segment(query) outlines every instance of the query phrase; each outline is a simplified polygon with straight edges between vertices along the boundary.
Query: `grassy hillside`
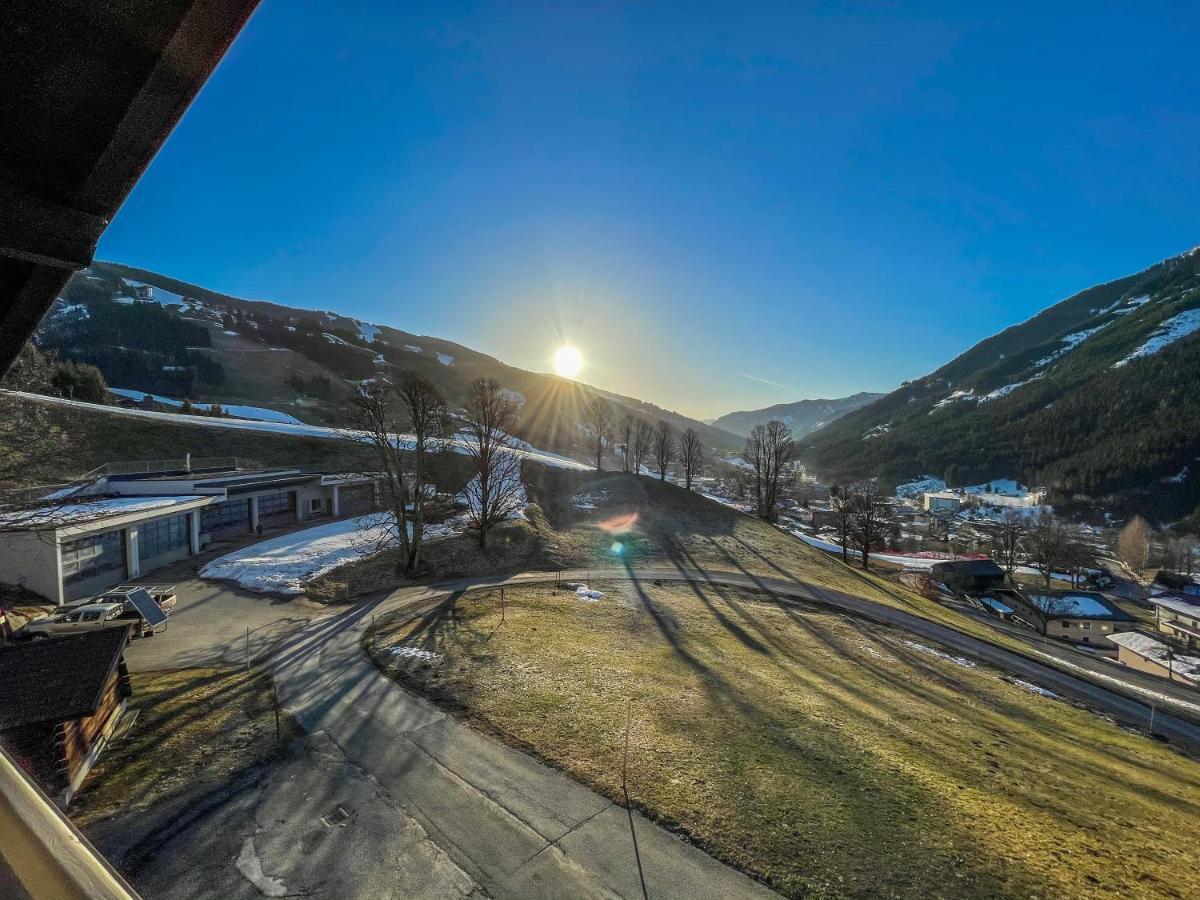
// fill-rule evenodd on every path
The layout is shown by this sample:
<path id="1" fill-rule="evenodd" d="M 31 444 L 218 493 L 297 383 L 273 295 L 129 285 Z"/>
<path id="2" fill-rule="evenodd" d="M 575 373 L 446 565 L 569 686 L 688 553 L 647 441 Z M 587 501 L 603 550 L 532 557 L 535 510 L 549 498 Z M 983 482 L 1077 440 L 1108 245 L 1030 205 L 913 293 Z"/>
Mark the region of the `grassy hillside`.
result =
<path id="1" fill-rule="evenodd" d="M 1087 498 L 1119 513 L 1141 512 L 1157 518 L 1177 518 L 1192 512 L 1200 501 L 1200 479 L 1192 475 L 1200 450 L 1200 332 L 1193 332 L 1144 355 L 1129 357 L 1173 324 L 1184 331 L 1200 307 L 1200 252 L 1193 251 L 1130 277 L 1083 292 L 974 347 L 929 376 L 917 380 L 813 434 L 804 459 L 827 478 L 877 476 L 892 484 L 929 471 L 956 485 L 1007 476 L 1047 486 L 1058 503 Z"/>
<path id="2" fill-rule="evenodd" d="M 1037 693 L 990 668 L 953 658 L 898 631 L 807 604 L 781 604 L 767 595 L 715 586 L 614 582 L 593 584 L 606 594 L 594 604 L 549 587 L 507 588 L 503 623 L 497 591 L 472 592 L 414 621 L 384 620 L 368 638 L 368 648 L 385 671 L 477 725 L 535 754 L 623 805 L 624 725 L 629 714 L 629 799 L 633 805 L 789 897 L 1146 898 L 1190 896 L 1200 891 L 1190 826 L 1200 809 L 1196 763 L 1082 709 Z M 415 660 L 390 653 L 399 644 L 439 654 L 433 660 Z"/>
<path id="3" fill-rule="evenodd" d="M 462 404 L 469 381 L 481 376 L 496 378 L 522 404 L 518 435 L 536 446 L 581 456 L 589 455 L 587 431 L 581 427 L 583 406 L 598 393 L 613 402 L 617 416 L 629 410 L 652 420 L 667 419 L 678 429 L 695 427 L 708 447 L 731 451 L 742 446 L 740 437 L 638 399 L 613 394 L 576 382 L 509 366 L 495 358 L 444 339 L 409 333 L 385 324 L 374 325 L 330 311 L 305 310 L 265 301 L 244 300 L 152 272 L 114 263 L 98 262 L 74 278 L 41 328 L 39 343 L 63 356 L 97 365 L 112 386 L 198 400 L 266 406 L 321 425 L 340 422 L 346 397 L 358 382 L 402 368 L 416 369 L 437 384 L 453 406 Z M 138 285 L 154 286 L 159 303 L 132 303 Z"/>

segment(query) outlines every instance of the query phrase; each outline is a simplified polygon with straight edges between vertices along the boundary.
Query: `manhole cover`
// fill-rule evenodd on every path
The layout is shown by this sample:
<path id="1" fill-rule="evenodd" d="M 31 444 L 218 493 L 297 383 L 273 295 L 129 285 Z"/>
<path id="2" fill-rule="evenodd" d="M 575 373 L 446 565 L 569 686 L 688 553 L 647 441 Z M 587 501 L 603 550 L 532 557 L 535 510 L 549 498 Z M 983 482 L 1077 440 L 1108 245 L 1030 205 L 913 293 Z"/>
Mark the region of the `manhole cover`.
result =
<path id="1" fill-rule="evenodd" d="M 321 817 L 321 821 L 325 826 L 330 827 L 343 826 L 350 818 L 351 813 L 342 806 L 338 805 L 333 811 Z"/>

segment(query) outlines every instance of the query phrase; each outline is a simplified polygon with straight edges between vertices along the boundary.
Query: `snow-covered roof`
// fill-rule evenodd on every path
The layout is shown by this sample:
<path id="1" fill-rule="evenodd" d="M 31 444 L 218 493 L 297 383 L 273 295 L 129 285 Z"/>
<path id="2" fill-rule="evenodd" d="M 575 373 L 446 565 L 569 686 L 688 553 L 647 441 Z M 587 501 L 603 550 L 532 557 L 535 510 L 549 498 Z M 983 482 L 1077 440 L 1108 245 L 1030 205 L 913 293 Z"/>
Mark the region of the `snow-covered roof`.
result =
<path id="1" fill-rule="evenodd" d="M 1053 618 L 1073 618 L 1129 620 L 1131 618 L 1112 605 L 1098 594 L 1083 592 L 1065 592 L 1058 594 L 1044 594 L 1032 593 L 1028 595 L 1029 601 L 1040 610 Z"/>
<path id="2" fill-rule="evenodd" d="M 140 512 L 163 509 L 182 504 L 211 498 L 192 496 L 167 496 L 163 497 L 117 497 L 72 504 L 52 505 L 30 510 L 0 514 L 0 528 L 25 530 L 38 528 L 74 526 L 100 519 Z"/>
<path id="3" fill-rule="evenodd" d="M 1174 674 L 1194 681 L 1200 678 L 1200 657 L 1172 653 L 1168 659 L 1169 645 L 1138 632 L 1122 632 L 1108 636 L 1113 642 L 1132 651 L 1142 657 L 1157 663 L 1165 667 L 1169 665 Z"/>
<path id="4" fill-rule="evenodd" d="M 1193 601 L 1179 594 L 1161 594 L 1147 597 L 1149 603 L 1189 616 L 1200 617 L 1200 596 Z"/>

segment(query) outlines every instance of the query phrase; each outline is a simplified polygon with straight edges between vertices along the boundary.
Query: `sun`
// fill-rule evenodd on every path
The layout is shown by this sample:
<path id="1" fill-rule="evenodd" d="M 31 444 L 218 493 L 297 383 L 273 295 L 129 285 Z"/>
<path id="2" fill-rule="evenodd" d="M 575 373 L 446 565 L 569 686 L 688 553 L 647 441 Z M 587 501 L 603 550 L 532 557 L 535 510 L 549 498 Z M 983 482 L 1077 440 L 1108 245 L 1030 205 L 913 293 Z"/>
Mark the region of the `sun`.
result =
<path id="1" fill-rule="evenodd" d="M 556 374 L 568 378 L 574 378 L 582 371 L 583 359 L 579 350 L 569 345 L 564 345 L 555 350 L 553 357 L 553 367 Z"/>

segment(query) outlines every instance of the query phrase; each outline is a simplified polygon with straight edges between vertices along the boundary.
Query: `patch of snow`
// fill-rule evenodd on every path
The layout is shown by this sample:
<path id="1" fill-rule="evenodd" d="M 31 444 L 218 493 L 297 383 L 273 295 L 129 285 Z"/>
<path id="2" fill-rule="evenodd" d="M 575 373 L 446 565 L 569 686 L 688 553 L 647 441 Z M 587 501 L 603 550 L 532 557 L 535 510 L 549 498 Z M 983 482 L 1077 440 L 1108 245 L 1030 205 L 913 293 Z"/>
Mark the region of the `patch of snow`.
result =
<path id="1" fill-rule="evenodd" d="M 413 659 L 423 662 L 433 664 L 440 663 L 442 659 L 442 655 L 438 653 L 424 649 L 405 645 L 392 647 L 389 652 L 391 656 L 395 657 Z"/>
<path id="2" fill-rule="evenodd" d="M 884 423 L 874 427 L 863 434 L 862 440 L 870 440 L 886 434 L 890 432 L 890 423 Z"/>
<path id="3" fill-rule="evenodd" d="M 914 499 L 925 493 L 945 490 L 947 486 L 944 480 L 932 476 L 924 475 L 918 479 L 898 485 L 895 491 L 895 496 L 902 498 Z"/>
<path id="4" fill-rule="evenodd" d="M 339 336 L 327 332 L 323 332 L 323 336 L 329 343 L 333 343 L 345 346 L 353 346 Z"/>
<path id="5" fill-rule="evenodd" d="M 369 323 L 357 322 L 357 325 L 360 336 L 369 344 L 375 341 L 380 333 L 380 327 Z"/>
<path id="6" fill-rule="evenodd" d="M 337 440 L 369 442 L 370 438 L 365 433 L 344 429 L 322 426 L 253 420 L 225 417 L 191 416 L 176 413 L 124 408 L 32 393 L 0 389 L 4 395 L 48 405 L 63 406 L 105 414 L 199 426 Z M 583 471 L 592 471 L 592 465 L 550 451 L 514 447 L 509 452 L 532 461 L 555 467 Z M 462 440 L 453 439 L 448 442 L 448 449 L 463 455 L 469 451 Z M 412 435 L 399 435 L 397 442 L 402 449 L 412 449 L 415 440 Z"/>
<path id="7" fill-rule="evenodd" d="M 288 414 L 271 409 L 234 404 L 230 405 L 222 403 L 220 408 L 231 416 L 258 421 L 303 425 L 300 420 Z M 109 393 L 138 401 L 148 396 L 156 403 L 176 407 L 182 407 L 182 400 L 130 389 L 116 388 L 108 388 Z M 191 406 L 196 410 L 211 411 L 212 403 L 192 402 Z"/>
<path id="8" fill-rule="evenodd" d="M 404 349 L 410 352 L 417 353 L 422 353 L 423 351 L 420 346 L 409 344 L 404 345 Z"/>
<path id="9" fill-rule="evenodd" d="M 978 397 L 978 402 L 983 403 L 999 399 L 1006 396 L 1021 387 L 1043 377 L 1041 372 L 1028 379 L 1021 381 L 1005 385 L 988 393 Z"/>
<path id="10" fill-rule="evenodd" d="M 1113 364 L 1112 368 L 1122 367 L 1132 360 L 1155 354 L 1171 344 L 1195 332 L 1200 329 L 1200 309 L 1191 309 L 1178 314 L 1163 321 L 1152 335 L 1139 347 L 1127 356 Z"/>
<path id="11" fill-rule="evenodd" d="M 197 495 L 187 496 L 124 497 L 109 498 L 70 504 L 55 505 L 37 509 L 0 514 L 0 526 L 19 528 L 30 528 L 46 526 L 73 525 L 96 519 L 169 507 L 197 500 Z M 53 499 L 53 494 L 46 497 Z"/>
<path id="12" fill-rule="evenodd" d="M 231 330 L 223 330 L 221 334 L 232 336 L 238 336 L 238 332 Z"/>
<path id="13" fill-rule="evenodd" d="M 453 364 L 455 358 L 451 355 L 438 352 L 436 355 L 438 362 L 445 366 L 449 366 Z"/>
<path id="14" fill-rule="evenodd" d="M 511 467 L 515 470 L 507 474 L 512 481 L 492 490 L 508 501 L 511 508 L 505 511 L 504 519 L 510 520 L 525 519 L 525 508 L 528 504 L 528 497 L 524 484 L 520 482 L 520 474 L 519 467 Z M 466 507 L 472 515 L 477 517 L 481 512 L 482 496 L 481 480 L 476 474 L 460 494 L 455 498 L 458 503 Z"/>
<path id="15" fill-rule="evenodd" d="M 60 300 L 60 305 L 54 315 L 57 317 L 65 317 L 76 316 L 80 318 L 86 319 L 90 318 L 90 312 L 88 308 L 85 304 L 72 304 L 64 300 Z"/>
<path id="16" fill-rule="evenodd" d="M 1111 323 L 1110 321 L 1095 327 L 1067 335 L 1061 339 L 1063 346 L 1035 364 L 1039 367 L 1043 367 L 1061 358 L 1072 351 L 1087 339 Z"/>
<path id="17" fill-rule="evenodd" d="M 1164 483 L 1181 484 L 1185 482 L 1188 476 L 1190 470 L 1189 465 L 1185 464 L 1181 470 L 1173 475 L 1166 477 L 1162 479 Z"/>
<path id="18" fill-rule="evenodd" d="M 378 513 L 334 522 L 284 535 L 244 547 L 206 563 L 199 573 L 202 578 L 234 581 L 243 588 L 252 591 L 291 595 L 302 595 L 308 583 L 346 563 L 374 555 L 387 542 L 390 522 Z"/>
<path id="19" fill-rule="evenodd" d="M 965 390 L 956 390 L 946 397 L 934 404 L 934 409 L 940 409 L 957 402 L 961 401 L 974 399 L 974 389 L 967 389 Z"/>
<path id="20" fill-rule="evenodd" d="M 572 497 L 572 505 L 578 509 L 596 509 L 608 499 L 608 492 L 604 490 L 583 494 L 578 494 Z"/>
<path id="21" fill-rule="evenodd" d="M 976 668 L 976 664 L 972 661 L 964 657 L 951 655 L 938 650 L 921 643 L 905 639 L 904 643 L 911 648 L 925 654 L 944 659 L 952 662 L 965 668 Z"/>
<path id="22" fill-rule="evenodd" d="M 500 392 L 501 396 L 511 401 L 519 407 L 525 406 L 526 401 L 525 396 L 520 392 L 506 388 L 502 388 Z"/>
<path id="23" fill-rule="evenodd" d="M 1034 683 L 1014 678 L 1011 683 L 1023 689 L 1050 699 L 1058 699 L 1058 695 Z"/>
<path id="24" fill-rule="evenodd" d="M 986 495 L 997 494 L 1009 496 L 1025 496 L 1029 490 L 1012 479 L 995 479 L 989 482 L 964 487 L 963 491 L 968 494 L 982 494 Z"/>
<path id="25" fill-rule="evenodd" d="M 597 602 L 603 597 L 603 593 L 599 591 L 589 589 L 585 586 L 581 586 L 576 589 L 576 597 L 587 602 Z"/>

